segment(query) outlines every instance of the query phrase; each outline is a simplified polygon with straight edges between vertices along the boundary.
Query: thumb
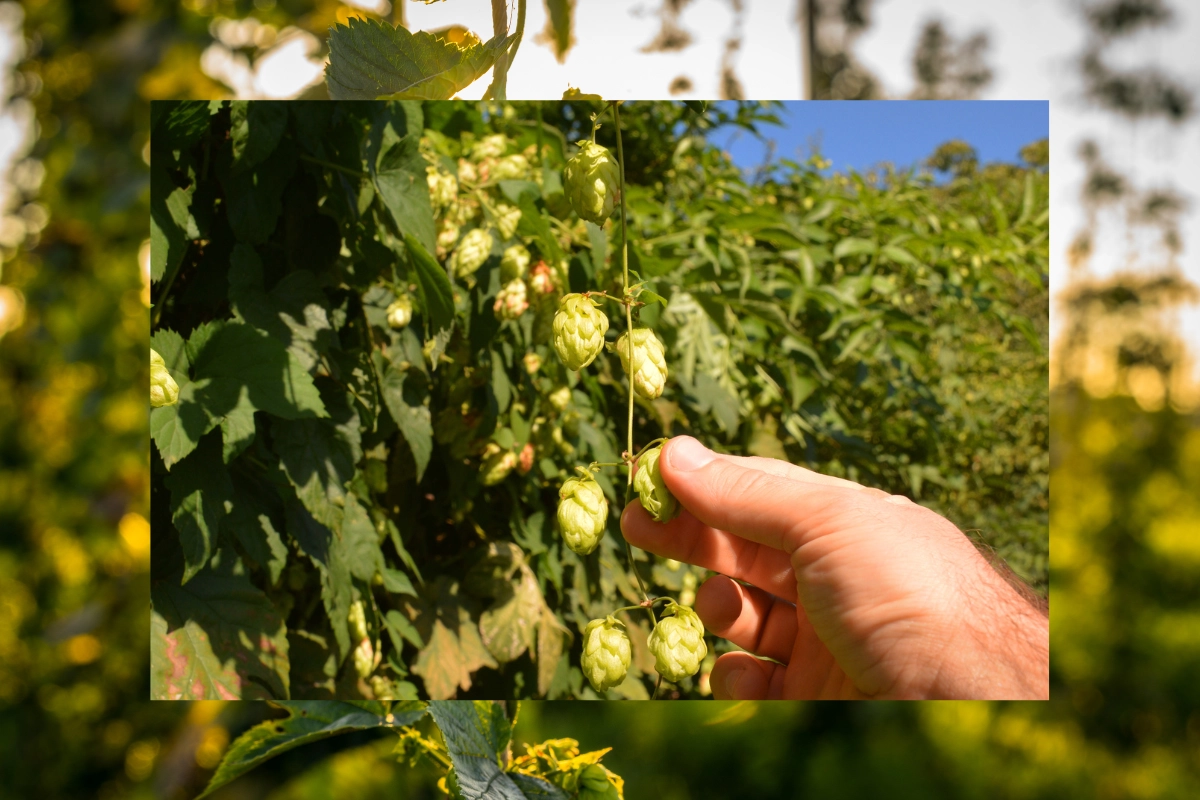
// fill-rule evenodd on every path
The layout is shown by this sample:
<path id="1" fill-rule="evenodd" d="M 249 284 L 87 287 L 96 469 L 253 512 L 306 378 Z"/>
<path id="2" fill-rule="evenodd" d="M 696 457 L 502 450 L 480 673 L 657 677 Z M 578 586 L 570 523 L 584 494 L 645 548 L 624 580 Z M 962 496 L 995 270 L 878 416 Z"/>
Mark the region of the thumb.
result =
<path id="1" fill-rule="evenodd" d="M 859 500 L 860 492 L 842 487 L 802 482 L 762 471 L 719 456 L 691 436 L 673 437 L 665 444 L 659 467 L 665 483 L 683 506 L 694 516 L 706 525 L 791 554 L 804 540 L 807 533 L 819 523 L 828 520 L 836 510 Z"/>

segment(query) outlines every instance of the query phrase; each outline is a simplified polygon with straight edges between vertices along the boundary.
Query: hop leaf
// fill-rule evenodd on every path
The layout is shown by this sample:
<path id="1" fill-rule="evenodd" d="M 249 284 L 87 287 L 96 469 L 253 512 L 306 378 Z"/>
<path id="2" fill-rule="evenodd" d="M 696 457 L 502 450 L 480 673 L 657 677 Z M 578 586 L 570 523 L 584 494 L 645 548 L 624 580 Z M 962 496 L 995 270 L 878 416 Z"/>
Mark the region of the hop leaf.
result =
<path id="1" fill-rule="evenodd" d="M 563 296 L 553 322 L 553 345 L 561 360 L 568 369 L 579 370 L 591 363 L 603 348 L 605 335 L 608 328 L 608 319 L 598 307 L 598 302 L 581 294 L 572 294 Z"/>
<path id="2" fill-rule="evenodd" d="M 514 320 L 521 316 L 529 307 L 525 283 L 521 279 L 516 279 L 505 285 L 497 295 L 493 308 L 494 312 L 499 318 L 507 320 Z"/>
<path id="3" fill-rule="evenodd" d="M 583 140 L 579 143 L 580 151 L 566 163 L 563 174 L 564 190 L 571 205 L 580 218 L 600 224 L 612 214 L 614 202 L 618 195 L 619 185 L 619 173 L 617 164 L 607 149 L 590 141 Z"/>
<path id="4" fill-rule="evenodd" d="M 631 658 L 631 646 L 623 624 L 610 615 L 605 619 L 591 620 L 584 630 L 581 666 L 584 674 L 595 691 L 602 693 L 624 681 Z"/>
<path id="5" fill-rule="evenodd" d="M 501 261 L 501 276 L 504 281 L 511 281 L 523 277 L 531 259 L 528 249 L 519 243 L 505 249 Z"/>
<path id="6" fill-rule="evenodd" d="M 405 327 L 410 323 L 412 316 L 412 302 L 411 297 L 406 294 L 402 294 L 392 303 L 388 307 L 386 311 L 386 316 L 388 324 L 392 329 L 401 329 Z"/>
<path id="7" fill-rule="evenodd" d="M 456 275 L 463 277 L 474 273 L 485 263 L 490 254 L 493 243 L 493 238 L 487 230 L 482 228 L 476 228 L 467 233 L 463 238 L 454 254 Z"/>
<path id="8" fill-rule="evenodd" d="M 155 350 L 150 349 L 150 371 L 151 375 L 150 388 L 150 402 L 152 407 L 161 407 L 175 404 L 178 400 L 178 386 L 172 377 L 162 357 Z"/>
<path id="9" fill-rule="evenodd" d="M 557 514 L 559 526 L 568 547 L 578 555 L 587 555 L 597 548 L 607 524 L 608 505 L 602 490 L 592 474 L 577 478 L 568 478 L 560 489 L 560 502 Z"/>
<path id="10" fill-rule="evenodd" d="M 669 602 L 660 620 L 648 638 L 648 646 L 656 661 L 655 669 L 665 679 L 672 682 L 678 682 L 697 673 L 701 663 L 707 655 L 703 625 L 698 616 L 692 609 Z"/>
<path id="11" fill-rule="evenodd" d="M 678 502 L 666 486 L 661 476 L 658 463 L 661 454 L 662 444 L 644 452 L 638 460 L 633 482 L 634 488 L 637 492 L 642 505 L 655 521 L 664 523 L 677 516 L 679 509 Z"/>
<path id="12" fill-rule="evenodd" d="M 631 375 L 634 388 L 637 394 L 651 400 L 658 398 L 662 393 L 668 372 L 664 353 L 664 346 L 651 329 L 645 328 L 635 328 L 630 335 L 628 331 L 619 338 L 615 346 L 625 372 Z M 630 359 L 630 338 L 632 338 L 632 363 Z"/>

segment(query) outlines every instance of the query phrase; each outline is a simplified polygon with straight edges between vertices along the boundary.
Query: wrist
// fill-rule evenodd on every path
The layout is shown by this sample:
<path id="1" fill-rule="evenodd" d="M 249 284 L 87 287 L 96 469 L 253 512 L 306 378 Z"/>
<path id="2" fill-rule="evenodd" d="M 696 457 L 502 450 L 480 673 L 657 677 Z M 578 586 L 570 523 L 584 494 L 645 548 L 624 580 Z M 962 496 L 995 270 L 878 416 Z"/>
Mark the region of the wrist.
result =
<path id="1" fill-rule="evenodd" d="M 963 610 L 945 650 L 946 658 L 931 689 L 931 696 L 942 699 L 1049 700 L 1049 620 L 1041 608 L 1036 607 L 981 558 L 973 580 L 965 581 Z"/>

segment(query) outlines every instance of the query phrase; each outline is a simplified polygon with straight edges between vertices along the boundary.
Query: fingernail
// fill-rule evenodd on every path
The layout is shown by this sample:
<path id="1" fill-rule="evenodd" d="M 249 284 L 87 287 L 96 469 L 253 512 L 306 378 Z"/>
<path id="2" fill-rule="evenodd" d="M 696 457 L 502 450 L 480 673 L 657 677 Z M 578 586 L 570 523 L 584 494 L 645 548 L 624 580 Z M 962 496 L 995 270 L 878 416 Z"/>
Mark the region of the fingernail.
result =
<path id="1" fill-rule="evenodd" d="M 731 699 L 736 699 L 735 690 L 737 685 L 745 673 L 745 669 L 739 669 L 731 672 L 726 676 L 725 683 L 726 695 Z"/>
<path id="2" fill-rule="evenodd" d="M 714 454 L 695 439 L 689 437 L 685 437 L 673 442 L 669 450 L 669 459 L 672 468 L 681 471 L 690 471 L 699 469 L 714 459 Z"/>

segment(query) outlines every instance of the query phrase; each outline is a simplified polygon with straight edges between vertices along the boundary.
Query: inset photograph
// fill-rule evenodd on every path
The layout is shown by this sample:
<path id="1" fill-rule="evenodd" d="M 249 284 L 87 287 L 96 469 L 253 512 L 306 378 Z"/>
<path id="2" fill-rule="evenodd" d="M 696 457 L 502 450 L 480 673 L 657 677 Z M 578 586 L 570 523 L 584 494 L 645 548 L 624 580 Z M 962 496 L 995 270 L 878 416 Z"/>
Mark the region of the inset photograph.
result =
<path id="1" fill-rule="evenodd" d="M 1040 699 L 1048 696 L 1048 104 L 1044 102 L 612 102 L 581 93 L 564 102 L 270 101 L 153 102 L 151 119 L 151 698 L 156 699 Z"/>

